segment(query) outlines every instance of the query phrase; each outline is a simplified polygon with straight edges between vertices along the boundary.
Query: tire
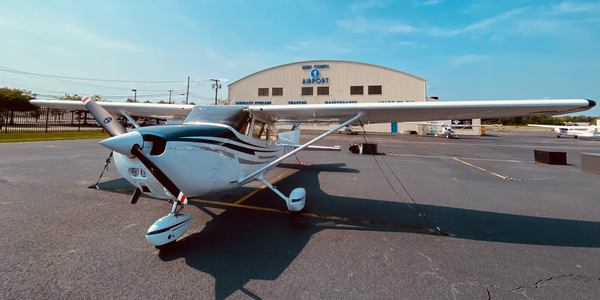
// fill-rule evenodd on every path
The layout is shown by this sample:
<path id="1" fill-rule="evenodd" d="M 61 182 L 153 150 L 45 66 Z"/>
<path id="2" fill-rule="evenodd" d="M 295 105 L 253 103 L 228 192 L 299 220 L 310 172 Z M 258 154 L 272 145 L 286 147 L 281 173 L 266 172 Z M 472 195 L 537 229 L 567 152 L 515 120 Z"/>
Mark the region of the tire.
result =
<path id="1" fill-rule="evenodd" d="M 155 248 L 161 251 L 163 251 L 167 250 L 172 249 L 176 241 L 175 240 L 166 244 L 158 246 L 155 246 Z"/>

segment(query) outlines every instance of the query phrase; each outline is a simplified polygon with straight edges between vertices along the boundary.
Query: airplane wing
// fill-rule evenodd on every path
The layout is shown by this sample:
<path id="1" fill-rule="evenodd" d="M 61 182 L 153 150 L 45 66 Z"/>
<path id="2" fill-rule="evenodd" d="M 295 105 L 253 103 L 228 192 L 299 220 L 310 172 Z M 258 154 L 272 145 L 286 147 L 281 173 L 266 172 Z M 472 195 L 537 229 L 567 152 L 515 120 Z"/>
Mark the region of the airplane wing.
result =
<path id="1" fill-rule="evenodd" d="M 561 125 L 563 126 L 557 125 L 551 125 L 533 124 L 527 124 L 527 126 L 536 127 L 553 128 L 551 129 L 560 128 L 568 129 L 581 130 L 586 130 L 590 128 L 590 126 L 569 126 Z"/>
<path id="2" fill-rule="evenodd" d="M 123 111 L 133 116 L 156 118 L 174 120 L 184 120 L 192 110 L 195 105 L 158 104 L 150 103 L 109 102 L 96 102 L 102 107 L 112 114 L 119 114 Z M 43 106 L 52 108 L 74 110 L 87 110 L 81 101 L 57 100 L 30 100 L 30 103 L 40 106 Z"/>
<path id="3" fill-rule="evenodd" d="M 546 99 L 542 100 L 507 100 L 485 101 L 464 101 L 384 103 L 327 104 L 289 105 L 267 105 L 251 106 L 247 108 L 253 115 L 271 122 L 283 124 L 300 123 L 341 123 L 362 113 L 360 120 L 363 124 L 374 123 L 405 122 L 453 119 L 492 118 L 515 116 L 540 115 L 556 115 L 565 114 L 588 110 L 596 105 L 595 101 L 583 99 L 569 99 L 557 100 Z M 358 120 L 352 123 L 358 125 Z"/>

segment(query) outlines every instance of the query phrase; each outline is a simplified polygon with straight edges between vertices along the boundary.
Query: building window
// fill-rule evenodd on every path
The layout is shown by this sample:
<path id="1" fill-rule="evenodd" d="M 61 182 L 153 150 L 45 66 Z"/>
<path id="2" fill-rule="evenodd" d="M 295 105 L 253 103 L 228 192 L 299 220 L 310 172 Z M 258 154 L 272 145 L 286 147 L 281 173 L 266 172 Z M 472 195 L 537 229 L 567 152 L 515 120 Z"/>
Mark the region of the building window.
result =
<path id="1" fill-rule="evenodd" d="M 282 96 L 283 94 L 283 88 L 281 87 L 273 87 L 272 90 L 272 95 L 275 96 Z"/>
<path id="2" fill-rule="evenodd" d="M 313 95 L 313 87 L 302 87 L 302 95 Z"/>
<path id="3" fill-rule="evenodd" d="M 353 95 L 360 95 L 364 94 L 364 87 L 362 86 L 351 86 L 351 89 L 350 94 Z"/>
<path id="4" fill-rule="evenodd" d="M 380 85 L 376 86 L 368 86 L 368 93 L 371 94 L 382 94 L 382 86 Z"/>
<path id="5" fill-rule="evenodd" d="M 317 95 L 329 95 L 329 87 L 317 87 Z"/>
<path id="6" fill-rule="evenodd" d="M 269 96 L 269 88 L 258 88 L 258 96 Z"/>

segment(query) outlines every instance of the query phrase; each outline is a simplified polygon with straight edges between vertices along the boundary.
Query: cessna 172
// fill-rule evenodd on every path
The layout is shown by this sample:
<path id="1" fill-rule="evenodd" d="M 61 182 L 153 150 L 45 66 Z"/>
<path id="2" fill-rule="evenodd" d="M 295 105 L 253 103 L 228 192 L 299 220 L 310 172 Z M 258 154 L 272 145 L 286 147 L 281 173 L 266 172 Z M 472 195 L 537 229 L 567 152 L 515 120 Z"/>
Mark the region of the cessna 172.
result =
<path id="1" fill-rule="evenodd" d="M 496 125 L 483 125 L 461 124 L 442 124 L 435 122 L 410 122 L 408 123 L 413 124 L 432 126 L 441 128 L 436 130 L 435 137 L 445 137 L 446 139 L 453 138 L 459 138 L 455 131 L 458 130 L 467 128 L 472 127 L 479 127 L 498 126 Z"/>
<path id="2" fill-rule="evenodd" d="M 87 109 L 112 137 L 98 143 L 114 151 L 114 162 L 120 174 L 136 188 L 130 202 L 134 204 L 142 193 L 172 202 L 171 212 L 158 220 L 148 230 L 146 238 L 149 243 L 158 247 L 174 242 L 191 227 L 191 214 L 183 214 L 179 212 L 187 203 L 187 196 L 194 196 L 236 188 L 253 181 L 260 181 L 285 201 L 290 212 L 300 212 L 307 202 L 305 188 L 296 188 L 287 196 L 281 193 L 264 178 L 264 174 L 286 159 L 305 149 L 339 150 L 339 147 L 318 147 L 313 144 L 347 125 L 451 119 L 493 118 L 534 114 L 555 115 L 587 110 L 595 106 L 595 101 L 583 99 L 427 102 L 284 105 L 206 106 L 103 102 L 95 102 L 86 97 L 82 101 L 30 100 L 33 104 L 62 109 Z M 300 144 L 300 127 L 302 123 L 339 124 L 332 129 L 304 144 Z M 181 125 L 162 125 L 140 128 L 131 116 L 173 119 L 184 119 Z M 109 112 L 122 114 L 138 128 L 126 131 Z M 276 124 L 294 124 L 291 131 L 279 133 L 275 129 Z"/>
<path id="3" fill-rule="evenodd" d="M 558 138 L 565 136 L 572 136 L 575 138 L 580 138 L 589 139 L 600 138 L 600 134 L 595 134 L 597 126 L 567 126 L 549 125 L 531 124 L 527 124 L 528 126 L 549 128 L 556 132 Z"/>

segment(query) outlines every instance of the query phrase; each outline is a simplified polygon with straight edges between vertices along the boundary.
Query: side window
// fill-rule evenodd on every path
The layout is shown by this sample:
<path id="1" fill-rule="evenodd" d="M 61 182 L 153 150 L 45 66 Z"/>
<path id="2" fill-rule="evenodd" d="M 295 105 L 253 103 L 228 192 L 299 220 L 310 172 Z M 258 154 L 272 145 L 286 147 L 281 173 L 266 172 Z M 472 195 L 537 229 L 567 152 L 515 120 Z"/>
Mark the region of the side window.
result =
<path id="1" fill-rule="evenodd" d="M 267 138 L 267 124 L 266 124 L 261 121 L 257 120 L 255 120 L 254 126 L 252 134 L 252 137 L 266 140 Z"/>
<path id="2" fill-rule="evenodd" d="M 238 132 L 244 135 L 248 135 L 250 132 L 250 127 L 252 119 L 252 115 L 251 115 L 248 113 L 246 113 L 236 128 Z"/>
<path id="3" fill-rule="evenodd" d="M 264 140 L 276 141 L 278 137 L 277 132 L 275 129 L 270 126 L 270 125 L 258 120 L 255 120 L 254 126 L 252 134 L 252 137 L 257 138 Z"/>
<path id="4" fill-rule="evenodd" d="M 277 130 L 274 128 L 270 126 L 268 128 L 268 140 L 272 141 L 276 141 L 278 138 Z"/>

